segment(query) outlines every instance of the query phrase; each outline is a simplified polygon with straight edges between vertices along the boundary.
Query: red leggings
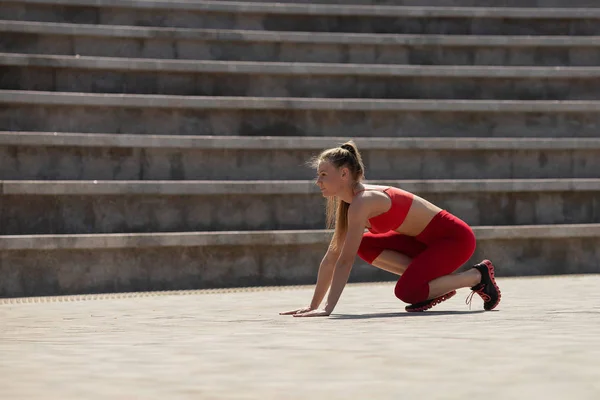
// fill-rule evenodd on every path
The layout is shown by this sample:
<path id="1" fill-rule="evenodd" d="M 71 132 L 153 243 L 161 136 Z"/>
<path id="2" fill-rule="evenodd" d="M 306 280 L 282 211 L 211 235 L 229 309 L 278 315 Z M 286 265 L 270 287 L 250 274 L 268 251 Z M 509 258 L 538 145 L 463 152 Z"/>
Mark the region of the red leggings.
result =
<path id="1" fill-rule="evenodd" d="M 405 235 L 392 231 L 381 234 L 365 233 L 357 255 L 370 264 L 380 255 L 383 250 L 393 250 L 409 256 L 413 260 L 395 285 L 395 294 L 400 300 L 412 304 L 427 300 L 429 295 L 429 282 L 439 277 L 450 274 L 463 265 L 473 255 L 476 245 L 476 241 L 472 230 L 465 222 L 445 211 L 440 211 L 427 226 L 424 231 L 415 237 Z"/>

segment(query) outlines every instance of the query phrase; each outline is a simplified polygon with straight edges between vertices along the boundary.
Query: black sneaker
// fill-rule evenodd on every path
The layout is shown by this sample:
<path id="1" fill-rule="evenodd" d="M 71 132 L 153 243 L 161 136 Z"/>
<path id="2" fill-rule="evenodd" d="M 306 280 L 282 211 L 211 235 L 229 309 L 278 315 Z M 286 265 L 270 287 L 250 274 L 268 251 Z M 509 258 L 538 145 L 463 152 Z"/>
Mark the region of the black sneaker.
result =
<path id="1" fill-rule="evenodd" d="M 444 301 L 449 299 L 457 294 L 455 290 L 436 298 L 417 303 L 406 306 L 405 309 L 408 312 L 421 312 L 427 310 L 440 303 Z"/>
<path id="2" fill-rule="evenodd" d="M 476 293 L 484 300 L 484 309 L 489 311 L 494 309 L 499 303 L 501 299 L 501 292 L 495 281 L 495 273 L 493 264 L 488 260 L 483 260 L 482 262 L 473 266 L 475 268 L 481 273 L 481 282 L 471 288 L 472 292 L 467 298 L 466 303 L 470 306 L 473 295 Z"/>

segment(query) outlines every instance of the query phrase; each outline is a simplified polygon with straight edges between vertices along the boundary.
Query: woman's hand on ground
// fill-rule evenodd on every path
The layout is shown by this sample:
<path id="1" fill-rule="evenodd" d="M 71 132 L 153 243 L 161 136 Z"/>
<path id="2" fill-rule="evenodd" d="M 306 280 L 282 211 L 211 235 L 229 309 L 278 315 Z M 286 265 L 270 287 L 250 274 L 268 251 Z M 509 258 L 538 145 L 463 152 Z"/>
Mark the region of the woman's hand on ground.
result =
<path id="1" fill-rule="evenodd" d="M 297 317 L 311 317 L 328 316 L 332 313 L 331 312 L 324 310 L 313 310 L 311 311 L 299 314 L 295 314 L 292 316 Z"/>
<path id="2" fill-rule="evenodd" d="M 299 309 L 283 312 L 279 313 L 281 315 L 293 315 L 306 313 L 311 311 L 315 309 L 309 306 L 308 307 L 304 307 Z"/>

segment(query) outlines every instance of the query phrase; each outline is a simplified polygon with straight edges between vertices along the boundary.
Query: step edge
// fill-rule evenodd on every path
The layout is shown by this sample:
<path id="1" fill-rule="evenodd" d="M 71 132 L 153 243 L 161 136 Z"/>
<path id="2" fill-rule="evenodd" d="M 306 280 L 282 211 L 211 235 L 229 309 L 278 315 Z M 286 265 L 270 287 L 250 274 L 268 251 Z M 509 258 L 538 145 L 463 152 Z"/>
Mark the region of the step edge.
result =
<path id="1" fill-rule="evenodd" d="M 595 19 L 600 18 L 600 11 L 596 8 L 549 8 L 483 7 L 433 7 L 429 6 L 357 5 L 277 3 L 209 1 L 198 2 L 122 0 L 115 1 L 107 0 L 11 0 L 17 4 L 40 5 L 83 6 L 101 8 L 124 8 L 138 10 L 177 10 L 201 12 L 283 15 L 338 16 L 385 17 L 428 18 L 475 18 L 496 19 L 500 18 L 523 19 Z"/>
<path id="2" fill-rule="evenodd" d="M 7 90 L 0 90 L 0 104 L 13 104 L 48 106 L 74 106 L 166 109 L 271 110 L 358 111 L 385 112 L 448 112 L 485 113 L 529 113 L 552 112 L 585 113 L 600 111 L 600 100 L 461 100 L 362 99 L 316 98 L 252 97 L 180 96 L 172 95 L 97 94 L 91 93 Z"/>
<path id="3" fill-rule="evenodd" d="M 318 187 L 310 180 L 254 180 L 236 181 L 214 180 L 180 181 L 129 181 L 115 180 L 71 181 L 59 180 L 55 181 L 3 180 L 0 184 L 0 193 L 5 196 L 92 196 L 105 195 L 136 196 L 140 195 L 173 196 L 260 195 L 315 195 L 319 193 Z M 395 186 L 418 194 L 436 193 L 517 193 L 592 192 L 600 191 L 600 178 L 561 179 L 457 179 L 435 180 L 391 180 L 377 179 L 364 181 L 365 183 Z"/>
<path id="4" fill-rule="evenodd" d="M 284 136 L 279 137 L 269 136 L 261 136 L 157 135 L 128 134 L 77 133 L 65 132 L 0 131 L 0 146 L 55 147 L 84 147 L 160 149 L 169 148 L 191 150 L 318 150 L 338 146 L 349 139 L 344 137 Z M 600 149 L 600 138 L 530 138 L 440 137 L 436 138 L 418 137 L 352 137 L 360 150 L 517 150 L 556 150 L 560 151 L 577 150 L 591 150 Z"/>
<path id="5" fill-rule="evenodd" d="M 219 246 L 253 246 L 262 245 L 266 246 L 305 245 L 326 245 L 330 239 L 332 230 L 309 230 L 283 231 L 247 231 L 211 232 L 158 233 L 138 234 L 97 234 L 75 235 L 44 235 L 0 236 L 0 251 L 29 251 L 103 249 L 166 247 Z M 550 239 L 600 237 L 600 224 L 566 224 L 564 225 L 534 225 L 482 227 L 472 227 L 478 240 Z"/>
<path id="6" fill-rule="evenodd" d="M 6 20 L 0 20 L 0 32 L 32 34 L 125 38 L 222 41 L 250 42 L 324 44 L 393 46 L 478 47 L 600 47 L 598 36 L 553 36 L 451 35 L 371 34 L 351 33 L 346 34 L 307 32 L 263 31 L 177 28 L 145 27 L 114 25 L 96 25 Z"/>

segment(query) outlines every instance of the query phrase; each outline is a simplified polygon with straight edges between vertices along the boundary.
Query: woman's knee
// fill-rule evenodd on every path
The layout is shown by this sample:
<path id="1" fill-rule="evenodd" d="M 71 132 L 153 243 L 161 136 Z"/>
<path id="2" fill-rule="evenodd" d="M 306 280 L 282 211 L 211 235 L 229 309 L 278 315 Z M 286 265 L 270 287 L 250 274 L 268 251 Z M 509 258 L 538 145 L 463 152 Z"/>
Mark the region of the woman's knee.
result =
<path id="1" fill-rule="evenodd" d="M 474 233 L 470 231 L 457 241 L 455 245 L 450 247 L 449 251 L 445 253 L 445 258 L 450 265 L 451 263 L 453 267 L 449 273 L 453 272 L 459 268 L 472 257 L 476 249 L 476 239 Z"/>
<path id="2" fill-rule="evenodd" d="M 456 255 L 457 258 L 462 258 L 463 260 L 461 264 L 465 262 L 474 254 L 476 247 L 476 237 L 473 231 L 470 227 L 465 224 L 463 228 L 457 236 L 455 240 L 455 244 L 450 247 L 452 255 Z"/>
<path id="3" fill-rule="evenodd" d="M 406 303 L 413 304 L 421 302 L 426 300 L 428 296 L 429 292 L 429 288 L 428 283 L 423 284 L 419 285 L 409 281 L 409 280 L 400 278 L 397 283 L 395 287 L 395 296 L 402 301 Z"/>
<path id="4" fill-rule="evenodd" d="M 476 247 L 476 237 L 472 229 L 469 227 L 467 232 L 465 232 L 464 239 L 463 238 L 464 250 L 465 254 L 469 256 L 470 258 L 475 251 Z"/>

